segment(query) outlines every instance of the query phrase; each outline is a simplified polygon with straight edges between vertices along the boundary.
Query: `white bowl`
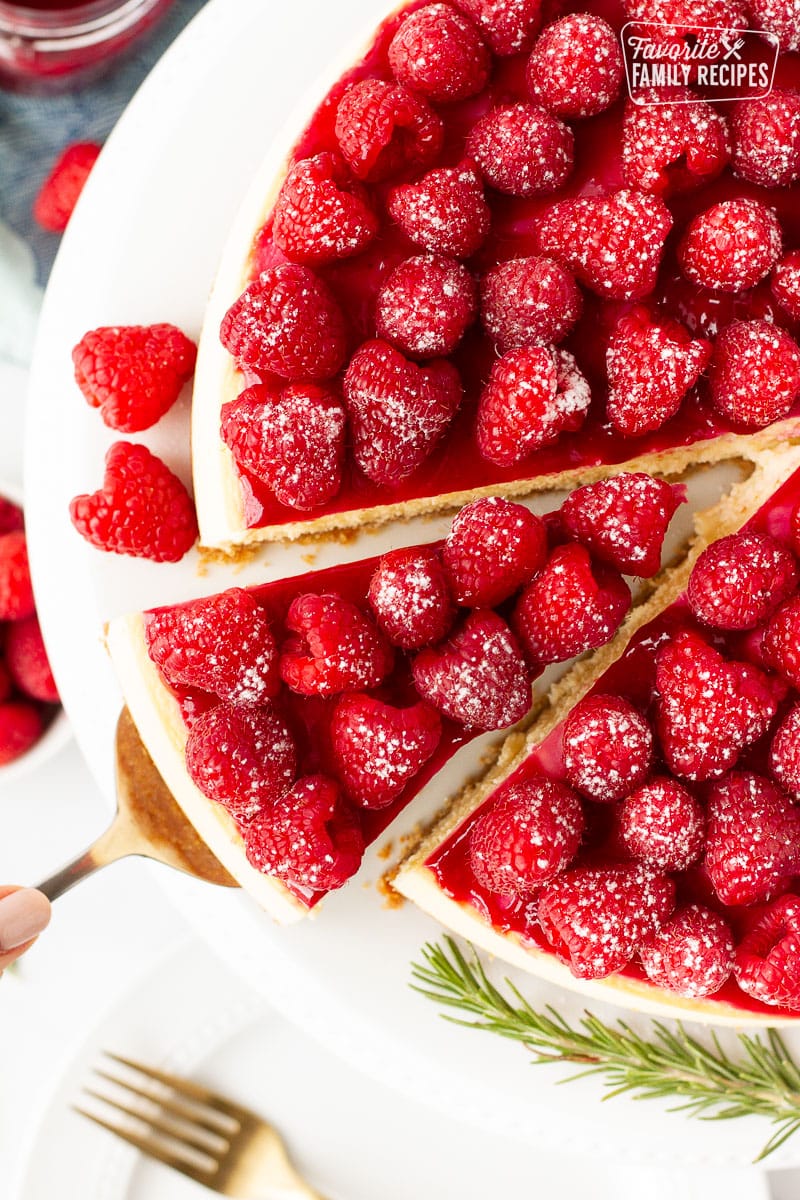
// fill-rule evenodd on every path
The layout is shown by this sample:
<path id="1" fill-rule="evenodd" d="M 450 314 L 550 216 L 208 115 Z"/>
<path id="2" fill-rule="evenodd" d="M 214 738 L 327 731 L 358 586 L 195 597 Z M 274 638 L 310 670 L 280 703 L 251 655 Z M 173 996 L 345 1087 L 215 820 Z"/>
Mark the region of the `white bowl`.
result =
<path id="1" fill-rule="evenodd" d="M 63 708 L 59 708 L 42 734 L 30 749 L 9 763 L 0 766 L 0 788 L 5 783 L 34 771 L 63 748 L 72 737 L 70 723 Z M 0 495 L 23 508 L 23 495 L 22 488 L 16 484 L 0 479 Z"/>

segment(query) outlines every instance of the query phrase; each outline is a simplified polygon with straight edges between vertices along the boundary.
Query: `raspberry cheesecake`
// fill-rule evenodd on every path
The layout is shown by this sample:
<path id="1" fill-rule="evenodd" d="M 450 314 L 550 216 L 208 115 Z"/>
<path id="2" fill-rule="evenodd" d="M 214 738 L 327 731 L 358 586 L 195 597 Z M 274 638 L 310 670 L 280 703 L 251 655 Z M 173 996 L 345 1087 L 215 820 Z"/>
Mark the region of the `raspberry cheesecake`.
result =
<path id="1" fill-rule="evenodd" d="M 538 489 L 576 486 L 621 469 L 667 473 L 780 443 L 798 432 L 800 301 L 800 63 L 790 40 L 778 59 L 774 90 L 764 99 L 711 104 L 691 90 L 675 89 L 635 105 L 624 96 L 620 30 L 647 7 L 630 0 L 598 0 L 564 16 L 532 0 L 456 0 L 409 4 L 385 20 L 360 60 L 332 84 L 290 153 L 268 157 L 235 223 L 210 302 L 199 352 L 193 407 L 193 471 L 201 540 L 214 548 L 318 534 L 457 507 L 480 495 L 519 496 Z M 664 15 L 687 26 L 749 23 L 738 5 L 675 4 Z"/>
<path id="2" fill-rule="evenodd" d="M 800 1011 L 800 650 L 800 450 L 764 455 L 757 473 L 700 522 L 701 537 L 685 561 L 629 619 L 612 642 L 570 673 L 555 690 L 550 707 L 526 733 L 511 734 L 487 777 L 465 791 L 400 870 L 394 886 L 444 924 L 506 960 L 565 986 L 658 1012 L 720 1022 L 776 1022 Z"/>

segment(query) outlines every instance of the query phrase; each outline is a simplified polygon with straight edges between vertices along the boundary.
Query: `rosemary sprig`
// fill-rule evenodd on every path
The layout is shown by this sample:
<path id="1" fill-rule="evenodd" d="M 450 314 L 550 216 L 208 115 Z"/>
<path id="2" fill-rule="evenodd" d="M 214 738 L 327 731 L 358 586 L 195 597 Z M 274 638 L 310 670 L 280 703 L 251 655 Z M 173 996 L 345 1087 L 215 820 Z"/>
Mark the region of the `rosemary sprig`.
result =
<path id="1" fill-rule="evenodd" d="M 759 1114 L 770 1120 L 775 1130 L 755 1161 L 760 1162 L 800 1130 L 800 1070 L 776 1030 L 767 1028 L 764 1036 L 736 1035 L 742 1053 L 733 1058 L 724 1050 L 715 1032 L 710 1034 L 710 1046 L 698 1041 L 679 1022 L 674 1029 L 653 1021 L 651 1038 L 640 1036 L 622 1020 L 609 1027 L 588 1011 L 574 1027 L 553 1008 L 536 1011 L 508 978 L 505 982 L 506 996 L 490 980 L 472 946 L 467 957 L 450 936 L 443 944 L 427 944 L 423 949 L 424 964 L 413 964 L 414 989 L 438 1004 L 468 1016 L 442 1015 L 456 1024 L 487 1031 L 522 1043 L 533 1054 L 535 1063 L 574 1063 L 583 1068 L 562 1083 L 594 1074 L 604 1077 L 607 1099 L 629 1091 L 638 1099 L 681 1097 L 684 1101 L 671 1109 L 710 1119 L 728 1119 Z"/>

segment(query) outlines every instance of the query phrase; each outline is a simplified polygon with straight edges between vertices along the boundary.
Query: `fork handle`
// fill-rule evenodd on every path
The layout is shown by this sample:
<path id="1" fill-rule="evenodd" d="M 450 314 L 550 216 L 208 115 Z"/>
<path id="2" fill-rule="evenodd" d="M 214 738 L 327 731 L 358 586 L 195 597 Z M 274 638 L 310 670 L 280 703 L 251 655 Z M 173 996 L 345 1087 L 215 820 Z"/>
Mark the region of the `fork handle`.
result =
<path id="1" fill-rule="evenodd" d="M 37 889 L 45 894 L 50 901 L 54 901 L 81 881 L 106 866 L 130 853 L 130 847 L 118 844 L 116 837 L 117 831 L 117 823 L 116 818 L 111 826 L 85 850 L 71 861 L 37 885 Z"/>

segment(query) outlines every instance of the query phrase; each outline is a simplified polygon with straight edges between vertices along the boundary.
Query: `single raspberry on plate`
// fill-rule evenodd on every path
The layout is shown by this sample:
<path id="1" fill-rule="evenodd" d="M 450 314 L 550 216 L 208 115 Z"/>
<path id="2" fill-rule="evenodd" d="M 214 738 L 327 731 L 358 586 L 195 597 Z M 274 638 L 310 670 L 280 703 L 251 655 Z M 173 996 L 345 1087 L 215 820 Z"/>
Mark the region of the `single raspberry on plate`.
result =
<path id="1" fill-rule="evenodd" d="M 787 602 L 774 613 L 765 631 L 762 644 L 762 650 L 766 661 L 781 673 L 795 688 L 800 689 L 800 597 L 795 597 Z"/>
<path id="2" fill-rule="evenodd" d="M 565 338 L 581 315 L 582 297 L 573 277 L 556 262 L 545 257 L 529 257 L 507 260 L 490 269 L 481 281 L 481 317 L 487 331 L 502 353 L 524 346 L 555 344 Z"/>
<path id="3" fill-rule="evenodd" d="M 536 450 L 557 440 L 562 433 L 576 431 L 582 426 L 591 403 L 590 385 L 581 372 L 572 354 L 565 350 L 541 346 L 527 346 L 509 351 L 493 364 L 488 381 L 480 396 L 477 417 L 477 439 L 480 452 L 485 459 L 502 467 L 510 467 L 522 461 Z"/>
<path id="4" fill-rule="evenodd" d="M 297 758 L 294 740 L 282 716 L 270 707 L 243 707 L 222 702 L 196 718 L 189 731 L 185 752 L 187 770 L 194 783 L 205 796 L 223 806 L 236 821 L 246 822 L 261 810 L 274 804 L 291 785 L 297 771 Z"/>
<path id="5" fill-rule="evenodd" d="M 533 99 L 560 117 L 581 118 L 596 115 L 613 103 L 619 93 L 624 73 L 624 68 L 619 40 L 611 26 L 599 17 L 588 13 L 571 13 L 545 28 L 535 42 L 527 67 L 527 85 Z"/>
<path id="6" fill-rule="evenodd" d="M 403 353 L 413 357 L 426 358 L 450 355 L 476 317 L 478 305 L 477 286 L 472 276 L 463 265 L 454 259 L 436 255 L 421 255 L 407 259 L 396 267 L 385 280 L 377 296 L 375 320 L 377 334 L 398 347 Z"/>
<path id="7" fill-rule="evenodd" d="M 405 708 L 393 706 L 362 693 L 344 695 L 337 702 L 331 718 L 330 735 L 337 772 L 350 798 L 359 806 L 368 809 L 381 809 L 394 802 L 435 752 L 441 737 L 441 720 L 436 709 L 422 701 Z"/>
<path id="8" fill-rule="evenodd" d="M 74 526 L 89 543 L 100 550 L 150 559 L 157 562 L 177 562 L 189 551 L 198 536 L 197 522 L 193 503 L 185 487 L 163 462 L 141 445 L 118 441 L 106 452 L 104 486 L 94 493 L 76 496 L 70 503 L 70 515 Z"/>
<path id="9" fill-rule="evenodd" d="M 719 899 L 726 905 L 744 905 L 769 901 L 788 886 L 792 877 L 800 871 L 800 810 L 781 789 L 768 779 L 754 773 L 732 771 L 714 785 L 708 796 L 705 868 Z"/>
<path id="10" fill-rule="evenodd" d="M 604 197 L 583 197 L 556 202 L 544 213 L 539 226 L 539 245 L 542 252 L 553 257 L 575 273 L 579 281 L 601 296 L 613 299 L 634 299 L 642 297 L 653 291 L 665 240 L 672 225 L 670 212 L 659 196 L 623 189 Z"/>
<path id="11" fill-rule="evenodd" d="M 529 50 L 540 21 L 541 0 L 453 0 L 454 4 L 477 24 L 493 53 L 499 57 L 511 56 Z"/>
<path id="12" fill-rule="evenodd" d="M 692 999 L 701 998 L 716 993 L 728 979 L 733 968 L 734 956 L 733 936 L 729 924 L 718 914 L 700 905 L 690 905 L 679 909 L 664 923 L 659 931 L 640 946 L 639 952 L 643 968 L 650 981 L 657 986 Z"/>
<path id="13" fill-rule="evenodd" d="M 38 620 L 33 616 L 14 622 L 8 626 L 5 642 L 6 664 L 16 686 L 26 696 L 42 702 L 54 704 L 59 703 L 59 695 L 48 659 Z"/>
<path id="14" fill-rule="evenodd" d="M 572 543 L 556 547 L 542 571 L 522 593 L 513 615 L 513 624 L 532 661 L 542 665 L 562 661 L 604 644 L 613 636 L 630 608 L 631 596 L 627 585 L 615 569 L 603 563 L 594 563 L 585 547 Z"/>
<path id="15" fill-rule="evenodd" d="M 357 815 L 345 801 L 336 782 L 324 774 L 302 777 L 270 807 L 259 812 L 244 830 L 247 859 L 256 870 L 278 878 L 288 885 L 318 891 L 330 891 L 342 886 L 358 871 L 365 848 L 364 838 Z"/>
<path id="16" fill-rule="evenodd" d="M 111 428 L 125 432 L 137 432 L 151 427 L 172 407 L 195 368 L 196 346 L 176 327 L 164 323 L 147 326 L 103 327 L 87 332 L 72 351 L 76 382 L 89 404 L 99 409 L 103 421 Z"/>
<path id="17" fill-rule="evenodd" d="M 78 142 L 67 146 L 57 159 L 35 198 L 33 209 L 33 217 L 41 227 L 50 232 L 60 233 L 64 231 L 87 179 L 100 153 L 101 146 L 90 142 Z"/>
<path id="18" fill-rule="evenodd" d="M 732 421 L 745 426 L 761 428 L 785 417 L 791 410 L 800 389 L 800 348 L 789 334 L 766 320 L 755 319 L 744 321 L 734 321 L 720 332 L 715 341 L 709 376 L 711 400 L 717 411 Z"/>
<path id="19" fill-rule="evenodd" d="M 782 250 L 781 226 L 774 211 L 758 201 L 744 198 L 737 198 L 719 203 L 693 217 L 678 247 L 678 261 L 683 273 L 690 281 L 706 288 L 730 292 L 738 292 L 753 287 L 770 272 L 780 259 Z"/>
<path id="20" fill-rule="evenodd" d="M 527 714 L 532 702 L 532 678 L 515 637 L 505 621 L 492 611 L 477 611 L 469 614 L 461 626 L 443 644 L 420 651 L 413 664 L 414 681 L 420 695 L 447 716 L 470 729 L 491 730 L 509 727 Z"/>
<path id="21" fill-rule="evenodd" d="M 616 866 L 578 868 L 566 871 L 546 887 L 538 902 L 538 918 L 545 936 L 560 960 L 567 963 L 574 977 L 588 979 L 602 978 L 622 969 L 633 957 L 639 946 L 667 920 L 674 908 L 674 885 L 669 878 L 640 865 L 614 865 Z"/>
<path id="22" fill-rule="evenodd" d="M 294 691 L 303 695 L 329 696 L 343 691 L 377 687 L 391 671 L 394 663 L 394 652 L 373 622 L 354 604 L 335 594 L 307 593 L 294 597 L 284 622 L 291 635 L 282 646 L 280 662 L 281 679 Z"/>
<path id="23" fill-rule="evenodd" d="M 653 737 L 646 719 L 627 699 L 616 695 L 596 694 L 582 699 L 573 709 L 564 723 L 562 738 L 565 771 L 569 782 L 579 791 L 597 801 L 607 803 L 619 800 L 641 784 L 649 772 L 653 755 Z"/>
<path id="24" fill-rule="evenodd" d="M 705 841 L 705 814 L 702 805 L 684 786 L 667 776 L 655 776 L 625 799 L 619 810 L 618 819 L 621 839 L 630 853 L 654 867 L 667 871 L 682 871 L 698 860 L 702 853 Z"/>
<path id="25" fill-rule="evenodd" d="M 40 710 L 33 704 L 23 701 L 16 700 L 0 704 L 0 766 L 10 763 L 28 751 L 37 742 L 43 731 L 43 720 Z"/>
<path id="26" fill-rule="evenodd" d="M 177 607 L 159 609 L 147 618 L 144 631 L 148 654 L 170 685 L 176 688 L 196 688 L 212 693 L 229 702 L 246 706 L 259 705 L 277 694 L 281 685 L 278 669 L 278 650 L 265 612 L 250 593 L 241 588 L 232 588 L 218 595 L 196 600 Z"/>
<path id="27" fill-rule="evenodd" d="M 7 498 L 0 496 L 0 535 L 15 531 L 24 529 L 24 520 L 23 511 L 21 507 Z"/>
<path id="28" fill-rule="evenodd" d="M 773 272 L 770 282 L 772 294 L 778 303 L 794 321 L 800 321 L 800 250 L 795 250 L 784 256 Z"/>
<path id="29" fill-rule="evenodd" d="M 291 261 L 303 264 L 320 265 L 358 254 L 374 239 L 379 227 L 379 218 L 371 207 L 365 190 L 353 180 L 342 158 L 332 152 L 323 152 L 313 157 L 300 160 L 290 170 L 278 196 L 273 213 L 273 238 L 275 243 Z"/>
<path id="30" fill-rule="evenodd" d="M 644 191 L 668 194 L 684 191 L 709 182 L 723 170 L 730 156 L 728 129 L 723 115 L 684 88 L 675 97 L 675 103 L 628 103 L 625 110 L 622 153 L 623 175 L 627 185 Z"/>
<path id="31" fill-rule="evenodd" d="M 750 0 L 749 9 L 753 27 L 777 37 L 781 53 L 800 50 L 800 5 L 797 0 Z"/>
<path id="32" fill-rule="evenodd" d="M 478 818 L 470 833 L 469 848 L 470 865 L 480 886 L 500 895 L 525 895 L 552 879 L 569 865 L 579 848 L 584 833 L 584 816 L 580 799 L 567 785 L 541 776 L 503 788 Z"/>
<path id="33" fill-rule="evenodd" d="M 656 683 L 657 693 L 656 726 L 667 765 L 674 774 L 687 779 L 701 781 L 717 778 L 733 767 L 742 751 L 766 732 L 775 714 L 781 690 L 776 681 L 749 664 L 727 660 L 697 633 L 684 629 L 658 651 L 656 662 Z"/>
<path id="34" fill-rule="evenodd" d="M 792 795 L 796 800 L 800 800 L 800 704 L 796 704 L 786 715 L 775 733 L 770 748 L 769 761 L 771 772 L 781 787 Z"/>
<path id="35" fill-rule="evenodd" d="M 345 358 L 347 342 L 345 319 L 339 304 L 326 284 L 307 267 L 292 263 L 285 263 L 265 270 L 249 285 L 224 316 L 220 329 L 221 342 L 242 367 L 259 372 L 270 372 L 288 379 L 326 379 L 337 373 Z"/>
<path id="36" fill-rule="evenodd" d="M 30 616 L 34 611 L 34 598 L 25 535 L 22 530 L 17 530 L 0 535 L 0 621 L 16 621 Z"/>
<path id="37" fill-rule="evenodd" d="M 462 100 L 481 91 L 488 79 L 492 59 L 475 25 L 450 4 L 434 3 L 415 10 L 404 18 L 388 48 L 389 65 L 398 82 L 438 103 Z"/>
<path id="38" fill-rule="evenodd" d="M 574 137 L 569 128 L 539 105 L 519 103 L 492 108 L 476 122 L 467 139 L 466 153 L 476 161 L 487 183 L 501 192 L 520 197 L 530 197 L 555 191 L 563 185 L 572 172 L 574 165 Z"/>
<path id="39" fill-rule="evenodd" d="M 734 970 L 737 983 L 744 992 L 765 1004 L 785 1007 L 795 1011 L 800 1009 L 800 897 L 790 893 L 775 900 L 762 914 L 736 948 Z"/>
<path id="40" fill-rule="evenodd" d="M 380 558 L 369 584 L 368 599 L 378 624 L 391 643 L 407 650 L 417 649 L 443 639 L 452 627 L 456 613 L 440 556 L 434 548 L 420 547 L 390 551 Z"/>
<path id="41" fill-rule="evenodd" d="M 677 412 L 685 396 L 696 383 L 710 362 L 713 347 L 709 341 L 692 338 L 688 330 L 677 321 L 661 316 L 656 320 L 643 306 L 636 306 L 618 320 L 607 348 L 606 363 L 609 385 L 607 408 L 609 418 L 616 430 L 626 436 L 637 436 L 658 429 Z"/>
<path id="42" fill-rule="evenodd" d="M 738 176 L 762 187 L 787 187 L 800 177 L 800 94 L 776 88 L 763 98 L 739 101 L 732 106 L 731 127 L 733 142 L 733 169 Z"/>
<path id="43" fill-rule="evenodd" d="M 389 486 L 400 482 L 414 472 L 428 457 L 447 428 L 461 403 L 462 385 L 457 369 L 444 359 L 434 359 L 423 367 L 409 360 L 398 350 L 381 339 L 362 343 L 351 360 L 344 377 L 344 394 L 351 427 L 354 459 L 365 475 L 375 483 Z"/>
<path id="44" fill-rule="evenodd" d="M 569 535 L 586 546 L 593 554 L 625 573 L 642 577 L 651 577 L 659 570 L 664 539 L 672 517 L 680 504 L 685 501 L 685 489 L 654 478 L 643 472 L 624 472 L 608 479 L 576 489 L 562 505 L 560 512 L 562 523 Z"/>
<path id="45" fill-rule="evenodd" d="M 687 589 L 687 601 L 698 619 L 716 628 L 739 630 L 752 629 L 764 622 L 795 590 L 798 580 L 797 562 L 791 551 L 772 537 L 756 532 L 741 531 L 717 540 L 700 555 L 691 573 Z"/>
<path id="46" fill-rule="evenodd" d="M 491 221 L 491 212 L 485 199 L 482 179 L 472 159 L 464 159 L 458 166 L 433 169 L 416 182 L 398 185 L 390 191 L 387 204 L 389 213 L 410 240 L 429 252 L 467 259 L 480 248 L 489 232 Z"/>
<path id="47" fill-rule="evenodd" d="M 223 406 L 221 414 L 221 435 L 239 467 L 269 486 L 278 500 L 289 507 L 303 511 L 325 504 L 337 495 L 341 487 L 345 453 L 346 413 L 339 395 L 326 386 L 310 383 L 294 383 L 277 392 L 264 385 L 254 385 Z"/>
<path id="48" fill-rule="evenodd" d="M 474 608 L 491 608 L 497 606 L 532 579 L 545 563 L 548 549 L 547 534 L 544 522 L 522 505 L 497 497 L 480 498 L 464 507 L 454 519 L 442 552 L 443 561 L 452 594 L 458 604 Z"/>
<path id="49" fill-rule="evenodd" d="M 413 94 L 402 86 L 378 79 L 365 79 L 350 86 L 339 101 L 335 122 L 335 134 L 342 154 L 356 177 L 364 181 L 375 182 L 402 175 L 409 171 L 420 172 L 431 166 L 438 156 L 444 140 L 444 124 L 424 98 Z"/>

